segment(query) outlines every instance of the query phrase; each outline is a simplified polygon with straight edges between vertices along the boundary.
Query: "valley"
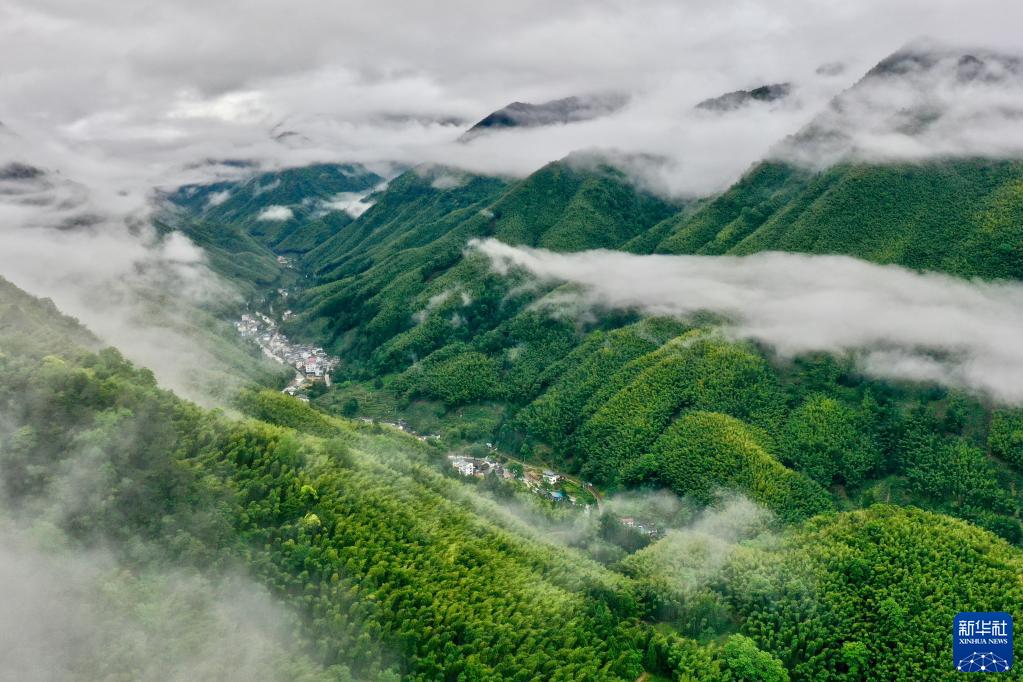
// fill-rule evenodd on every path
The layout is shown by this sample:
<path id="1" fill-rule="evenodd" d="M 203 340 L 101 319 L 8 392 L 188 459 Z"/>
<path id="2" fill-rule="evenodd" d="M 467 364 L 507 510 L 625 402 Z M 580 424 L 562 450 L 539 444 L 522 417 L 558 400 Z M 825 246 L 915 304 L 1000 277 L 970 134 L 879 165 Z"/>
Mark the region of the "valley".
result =
<path id="1" fill-rule="evenodd" d="M 270 682 L 901 682 L 958 680 L 962 669 L 1022 678 L 1023 639 L 1012 641 L 1011 618 L 1023 614 L 1023 143 L 1023 58 L 1013 53 L 1012 21 L 978 8 L 869 7 L 637 5 L 430 4 L 279 8 L 157 5 L 112 14 L 105 5 L 14 7 L 0 29 L 9 68 L 0 144 L 0 604 L 0 678 L 23 680 L 256 680 Z M 967 47 L 966 37 L 1006 34 L 1009 46 Z M 905 40 L 928 28 L 953 41 Z"/>

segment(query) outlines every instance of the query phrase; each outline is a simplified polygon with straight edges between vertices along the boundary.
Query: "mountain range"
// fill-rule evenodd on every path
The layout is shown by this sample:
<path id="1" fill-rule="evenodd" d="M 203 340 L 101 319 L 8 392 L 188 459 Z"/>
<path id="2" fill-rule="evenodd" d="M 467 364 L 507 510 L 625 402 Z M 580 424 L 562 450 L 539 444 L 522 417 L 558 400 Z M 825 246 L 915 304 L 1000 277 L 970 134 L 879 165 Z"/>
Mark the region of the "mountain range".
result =
<path id="1" fill-rule="evenodd" d="M 384 176 L 358 163 L 327 163 L 250 173 L 238 180 L 184 186 L 162 195 L 154 220 L 161 235 L 181 233 L 204 250 L 208 265 L 240 295 L 223 315 L 273 315 L 275 330 L 339 358 L 333 375 L 282 393 L 287 377 L 262 378 L 233 399 L 227 411 L 202 409 L 170 393 L 49 303 L 0 279 L 0 481 L 33 529 L 59 547 L 110 546 L 119 575 L 149 576 L 166 563 L 207 576 L 239 564 L 299 621 L 266 665 L 299 679 L 829 680 L 955 679 L 948 629 L 959 611 L 1003 611 L 1023 602 L 1023 410 L 959 383 L 878 376 L 852 351 L 785 353 L 730 332 L 727 319 L 711 310 L 681 317 L 668 310 L 588 301 L 577 284 L 495 264 L 479 244 L 500 243 L 537 258 L 616 254 L 742 258 L 774 252 L 850 259 L 976 286 L 993 297 L 1023 279 L 1023 160 L 949 152 L 924 159 L 886 156 L 878 141 L 928 139 L 988 111 L 984 87 L 1014 85 L 1022 73 L 1015 57 L 913 48 L 890 55 L 719 194 L 664 197 L 637 180 L 615 153 L 572 154 L 516 179 L 430 163 Z M 614 113 L 628 101 L 616 96 L 509 105 L 469 128 L 462 141 L 508 128 L 564 124 Z M 780 83 L 703 101 L 698 107 L 720 113 L 789 96 L 790 84 Z M 80 457 L 103 476 L 73 505 L 61 497 Z M 0 187 L 35 188 L 48 174 L 29 165 L 0 168 Z M 116 660 L 86 652 L 78 669 L 101 677 L 116 669 Z M 502 465 L 498 474 L 467 476 L 451 464 Z M 152 624 L 135 612 L 127 621 L 149 635 Z M 936 361 L 962 348 L 931 350 Z"/>

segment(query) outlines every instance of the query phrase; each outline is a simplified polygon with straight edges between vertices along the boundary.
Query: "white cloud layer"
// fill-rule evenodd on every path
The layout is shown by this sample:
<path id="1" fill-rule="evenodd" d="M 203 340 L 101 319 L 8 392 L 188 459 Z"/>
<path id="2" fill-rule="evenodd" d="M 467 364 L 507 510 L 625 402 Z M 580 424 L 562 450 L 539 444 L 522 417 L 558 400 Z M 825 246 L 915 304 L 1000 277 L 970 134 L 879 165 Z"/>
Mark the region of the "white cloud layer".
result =
<path id="1" fill-rule="evenodd" d="M 292 209 L 286 206 L 276 205 L 265 207 L 257 216 L 257 220 L 264 221 L 286 221 L 292 219 L 294 215 Z"/>
<path id="2" fill-rule="evenodd" d="M 6 679 L 29 681 L 67 679 L 110 679 L 126 673 L 137 680 L 198 680 L 267 681 L 288 680 L 287 663 L 298 645 L 287 630 L 294 627 L 296 618 L 275 602 L 263 587 L 241 577 L 226 577 L 215 583 L 196 574 L 169 568 L 159 573 L 120 566 L 112 554 L 101 550 L 69 552 L 46 551 L 36 546 L 27 532 L 0 528 L 4 549 L 0 556 L 0 596 L 4 605 L 0 619 L 0 654 Z"/>
<path id="3" fill-rule="evenodd" d="M 925 41 L 918 41 L 876 67 L 853 88 L 841 94 L 801 133 L 772 151 L 779 156 L 821 168 L 850 156 L 875 162 L 916 161 L 939 157 L 1023 158 L 1023 130 L 1019 124 L 1023 117 L 1023 60 L 1017 55 L 974 50 L 969 54 Z"/>
<path id="4" fill-rule="evenodd" d="M 593 306 L 644 311 L 649 314 L 688 317 L 700 312 L 713 312 L 725 318 L 724 330 L 729 336 L 758 341 L 789 357 L 812 352 L 855 353 L 866 372 L 877 377 L 925 381 L 966 388 L 1009 404 L 1023 402 L 1023 284 L 970 282 L 939 274 L 922 274 L 894 266 L 881 266 L 842 256 L 816 256 L 773 252 L 744 257 L 638 255 L 602 250 L 568 254 L 512 246 L 490 239 L 470 242 L 470 247 L 486 255 L 500 274 L 519 268 L 542 280 L 578 285 L 577 293 L 560 292 L 549 301 L 553 306 L 572 298 Z"/>
<path id="5" fill-rule="evenodd" d="M 996 0 L 933 0 L 923 13 L 912 0 L 865 0 L 855 3 L 807 0 L 747 0 L 737 3 L 659 0 L 548 3 L 524 0 L 501 7 L 461 0 L 422 4 L 385 0 L 370 5 L 349 0 L 328 4 L 299 0 L 286 11 L 268 0 L 252 0 L 241 13 L 232 3 L 189 0 L 173 3 L 139 0 L 130 11 L 99 0 L 7 0 L 0 9 L 0 56 L 5 66 L 0 82 L 0 120 L 25 134 L 56 141 L 100 163 L 128 169 L 117 181 L 167 185 L 222 167 L 201 165 L 205 160 L 252 159 L 270 167 L 328 160 L 452 164 L 474 171 L 522 175 L 575 150 L 597 147 L 668 159 L 655 167 L 658 187 L 674 194 L 703 194 L 722 188 L 784 137 L 811 120 L 832 96 L 849 87 L 864 71 L 902 45 L 922 35 L 959 45 L 1016 50 L 1023 5 Z M 455 141 L 468 125 L 514 100 L 539 102 L 568 96 L 610 92 L 632 96 L 626 107 L 605 119 L 483 136 L 465 145 Z M 793 82 L 795 95 L 778 104 L 757 104 L 721 117 L 692 110 L 696 102 L 732 90 L 779 82 Z M 994 152 L 1005 152 L 991 124 L 959 136 L 966 144 L 994 142 Z M 945 140 L 937 133 L 920 144 L 924 152 Z M 908 141 L 885 139 L 889 153 Z"/>
<path id="6" fill-rule="evenodd" d="M 367 200 L 371 193 L 357 192 L 343 192 L 336 195 L 329 201 L 322 202 L 321 208 L 326 211 L 342 211 L 352 218 L 357 218 L 360 216 L 373 205 L 373 201 Z"/>
<path id="7" fill-rule="evenodd" d="M 178 231 L 161 236 L 149 223 L 148 191 L 141 185 L 128 185 L 132 189 L 117 190 L 117 167 L 94 165 L 88 157 L 40 144 L 31 150 L 43 168 L 11 166 L 11 162 L 25 157 L 28 143 L 24 138 L 0 134 L 0 214 L 0 275 L 34 295 L 51 298 L 62 311 L 79 319 L 105 342 L 118 347 L 129 359 L 153 370 L 164 385 L 194 399 L 209 403 L 208 387 L 215 373 L 217 383 L 229 378 L 220 374 L 221 361 L 199 339 L 205 332 L 197 328 L 196 308 L 230 302 L 238 296 L 207 268 L 204 253 Z M 87 184 L 73 181 L 67 176 L 87 178 Z"/>
<path id="8" fill-rule="evenodd" d="M 207 206 L 213 207 L 221 205 L 229 199 L 231 194 L 230 190 L 223 190 L 223 191 L 211 193 L 207 201 Z"/>

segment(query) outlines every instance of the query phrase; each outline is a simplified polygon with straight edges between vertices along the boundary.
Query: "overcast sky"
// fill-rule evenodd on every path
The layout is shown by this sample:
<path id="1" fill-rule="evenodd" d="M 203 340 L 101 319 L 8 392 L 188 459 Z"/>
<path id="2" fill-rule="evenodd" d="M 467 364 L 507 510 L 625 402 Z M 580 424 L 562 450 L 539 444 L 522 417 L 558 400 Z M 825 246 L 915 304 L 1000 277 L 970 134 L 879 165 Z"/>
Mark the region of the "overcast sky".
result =
<path id="1" fill-rule="evenodd" d="M 0 5 L 0 121 L 35 144 L 63 145 L 105 166 L 105 174 L 127 183 L 170 183 L 189 178 L 181 168 L 208 158 L 255 158 L 265 162 L 297 164 L 311 159 L 441 161 L 484 171 L 523 174 L 574 149 L 596 146 L 667 155 L 676 167 L 667 189 L 676 193 L 704 193 L 719 189 L 781 138 L 804 124 L 830 97 L 856 81 L 868 67 L 906 43 L 924 37 L 971 46 L 1016 50 L 1023 5 L 1009 0 L 881 1 L 750 0 L 728 3 L 705 0 L 648 0 L 485 3 L 454 0 L 435 2 L 294 2 L 190 0 L 172 2 L 89 0 L 1 0 Z M 607 90 L 630 93 L 633 104 L 611 119 L 464 145 L 452 143 L 465 126 L 512 100 L 535 101 Z M 758 107 L 726 120 L 693 119 L 691 107 L 701 99 L 731 90 L 780 81 L 796 83 L 796 96 L 784 106 Z M 300 132 L 289 147 L 272 141 L 270 130 Z M 838 64 L 846 68 L 817 73 L 818 66 Z"/>

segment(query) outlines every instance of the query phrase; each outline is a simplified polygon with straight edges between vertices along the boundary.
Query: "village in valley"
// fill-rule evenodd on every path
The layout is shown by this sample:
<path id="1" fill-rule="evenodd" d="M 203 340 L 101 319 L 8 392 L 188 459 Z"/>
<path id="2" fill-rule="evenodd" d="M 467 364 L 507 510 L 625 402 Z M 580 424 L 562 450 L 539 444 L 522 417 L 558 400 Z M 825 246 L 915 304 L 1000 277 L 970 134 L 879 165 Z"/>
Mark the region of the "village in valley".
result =
<path id="1" fill-rule="evenodd" d="M 562 502 L 581 506 L 588 510 L 595 505 L 599 506 L 599 499 L 590 486 L 570 479 L 560 473 L 513 461 L 500 461 L 496 455 L 481 458 L 451 453 L 448 457 L 449 465 L 464 477 L 484 478 L 491 475 L 496 476 L 508 481 L 518 481 L 535 494 L 555 502 Z M 494 446 L 488 442 L 487 447 L 496 452 Z"/>
<path id="2" fill-rule="evenodd" d="M 277 322 L 262 312 L 243 314 L 235 326 L 242 337 L 251 339 L 258 344 L 264 354 L 278 362 L 294 368 L 296 372 L 295 377 L 283 391 L 300 399 L 309 400 L 299 392 L 313 383 L 322 381 L 326 386 L 330 386 L 330 375 L 340 362 L 340 358 L 328 355 L 323 348 L 305 344 L 292 343 L 278 328 Z M 285 311 L 283 316 L 285 320 L 290 317 L 291 311 Z"/>
<path id="3" fill-rule="evenodd" d="M 581 508 L 587 515 L 595 509 L 599 513 L 604 508 L 598 491 L 590 484 L 555 471 L 506 458 L 496 453 L 496 448 L 488 442 L 487 447 L 495 454 L 481 458 L 458 454 L 449 454 L 447 458 L 450 466 L 462 476 L 480 479 L 493 476 L 523 485 L 532 493 L 557 504 L 566 504 Z M 613 514 L 619 524 L 649 538 L 656 538 L 664 535 L 664 529 L 652 520 Z"/>
<path id="4" fill-rule="evenodd" d="M 564 504 L 579 508 L 584 512 L 601 511 L 601 498 L 599 492 L 590 484 L 555 471 L 515 460 L 499 454 L 493 443 L 486 443 L 484 447 L 492 453 L 483 457 L 449 453 L 447 459 L 449 464 L 460 476 L 480 479 L 496 476 L 511 483 L 523 486 L 530 492 L 555 504 Z M 328 355 L 322 347 L 291 342 L 279 329 L 278 323 L 264 312 L 244 313 L 235 325 L 240 335 L 255 342 L 265 355 L 282 364 L 294 368 L 295 376 L 282 392 L 306 402 L 310 401 L 305 391 L 318 381 L 330 387 L 332 373 L 340 363 L 340 358 Z M 664 532 L 653 523 L 641 521 L 632 517 L 615 515 L 619 523 L 649 537 L 660 537 Z M 362 417 L 363 421 L 395 428 L 425 442 L 439 439 L 439 435 L 415 433 L 404 420 L 391 422 Z M 281 318 L 286 321 L 292 314 L 290 310 L 285 310 Z M 287 294 L 283 290 L 278 292 L 285 298 Z"/>

